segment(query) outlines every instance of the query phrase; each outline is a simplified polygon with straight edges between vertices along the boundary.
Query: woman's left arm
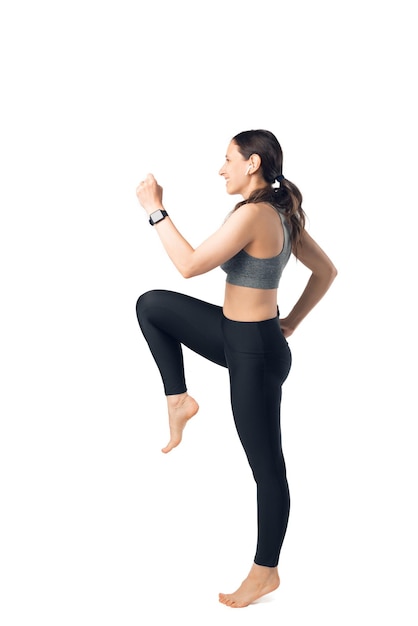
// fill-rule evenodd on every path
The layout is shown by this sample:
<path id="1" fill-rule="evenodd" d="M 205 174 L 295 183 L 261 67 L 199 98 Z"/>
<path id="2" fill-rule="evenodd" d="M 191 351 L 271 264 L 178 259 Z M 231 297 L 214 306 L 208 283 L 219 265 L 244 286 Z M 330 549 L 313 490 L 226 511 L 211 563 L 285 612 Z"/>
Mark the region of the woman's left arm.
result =
<path id="1" fill-rule="evenodd" d="M 154 226 L 164 247 L 166 252 L 175 266 L 185 279 L 205 273 L 217 267 L 230 258 L 249 243 L 252 239 L 254 216 L 251 205 L 247 205 L 231 215 L 221 228 L 195 249 L 190 244 L 177 229 L 169 216 L 158 222 Z M 161 186 L 157 182 L 152 174 L 148 174 L 145 180 L 141 182 L 136 191 L 139 202 L 149 215 L 157 210 L 164 210 L 162 199 L 163 191 Z"/>

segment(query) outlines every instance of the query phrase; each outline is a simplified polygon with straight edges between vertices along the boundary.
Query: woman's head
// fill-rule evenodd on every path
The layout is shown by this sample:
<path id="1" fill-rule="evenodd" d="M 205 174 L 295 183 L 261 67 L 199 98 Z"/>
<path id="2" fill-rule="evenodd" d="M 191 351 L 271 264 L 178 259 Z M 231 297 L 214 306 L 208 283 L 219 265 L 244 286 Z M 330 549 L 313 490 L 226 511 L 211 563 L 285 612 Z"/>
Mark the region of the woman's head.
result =
<path id="1" fill-rule="evenodd" d="M 258 155 L 260 160 L 260 168 L 262 176 L 266 183 L 273 184 L 278 176 L 282 174 L 283 156 L 281 147 L 275 135 L 269 131 L 265 130 L 248 130 L 235 135 L 232 140 L 245 160 L 249 160 L 252 155 Z"/>
<path id="2" fill-rule="evenodd" d="M 220 172 L 228 180 L 228 168 L 231 167 L 234 184 L 229 186 L 228 193 L 240 193 L 245 198 L 235 206 L 235 210 L 244 204 L 250 202 L 265 202 L 275 206 L 286 215 L 288 221 L 292 228 L 292 240 L 295 247 L 299 244 L 302 231 L 305 225 L 305 214 L 302 208 L 302 195 L 298 188 L 293 183 L 283 176 L 283 155 L 281 147 L 274 134 L 267 130 L 260 129 L 240 132 L 232 138 L 228 151 L 232 156 L 232 164 L 228 167 L 228 156 L 226 164 Z M 280 180 L 280 187 L 274 186 L 276 180 Z"/>

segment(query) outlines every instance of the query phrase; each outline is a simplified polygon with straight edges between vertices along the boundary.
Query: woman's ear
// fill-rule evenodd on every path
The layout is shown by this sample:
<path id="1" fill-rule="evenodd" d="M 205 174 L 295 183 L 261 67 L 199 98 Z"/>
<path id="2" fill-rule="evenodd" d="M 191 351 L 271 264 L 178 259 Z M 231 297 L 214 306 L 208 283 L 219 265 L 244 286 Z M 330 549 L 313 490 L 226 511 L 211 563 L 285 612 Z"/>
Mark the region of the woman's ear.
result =
<path id="1" fill-rule="evenodd" d="M 251 173 L 253 174 L 260 169 L 261 165 L 261 158 L 257 153 L 253 153 L 250 157 L 249 159 L 249 163 L 251 167 Z"/>

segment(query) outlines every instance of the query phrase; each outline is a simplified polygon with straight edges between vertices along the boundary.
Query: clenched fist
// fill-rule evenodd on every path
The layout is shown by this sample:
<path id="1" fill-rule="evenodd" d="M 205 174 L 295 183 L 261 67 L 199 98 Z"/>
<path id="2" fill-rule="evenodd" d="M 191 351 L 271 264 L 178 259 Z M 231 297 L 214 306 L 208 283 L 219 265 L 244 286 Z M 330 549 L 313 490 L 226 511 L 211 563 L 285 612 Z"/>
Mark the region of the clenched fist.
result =
<path id="1" fill-rule="evenodd" d="M 137 197 L 141 205 L 149 215 L 156 210 L 163 209 L 162 199 L 163 193 L 163 189 L 157 182 L 153 175 L 149 173 L 143 181 L 141 181 L 136 190 Z"/>

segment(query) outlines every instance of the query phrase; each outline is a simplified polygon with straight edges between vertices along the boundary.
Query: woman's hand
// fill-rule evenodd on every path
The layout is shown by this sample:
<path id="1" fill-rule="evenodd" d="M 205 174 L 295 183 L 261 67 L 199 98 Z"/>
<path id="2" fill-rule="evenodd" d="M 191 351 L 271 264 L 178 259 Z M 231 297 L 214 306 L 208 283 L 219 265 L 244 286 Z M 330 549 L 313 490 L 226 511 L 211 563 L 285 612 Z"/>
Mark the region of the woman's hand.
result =
<path id="1" fill-rule="evenodd" d="M 148 174 L 144 180 L 140 182 L 136 190 L 137 197 L 141 205 L 149 215 L 155 211 L 163 208 L 162 199 L 163 193 L 163 189 L 157 182 L 152 174 Z"/>
<path id="2" fill-rule="evenodd" d="M 280 318 L 279 321 L 280 327 L 282 331 L 285 338 L 286 338 L 290 337 L 293 333 L 295 329 L 294 328 L 291 324 L 289 319 L 287 318 Z"/>

